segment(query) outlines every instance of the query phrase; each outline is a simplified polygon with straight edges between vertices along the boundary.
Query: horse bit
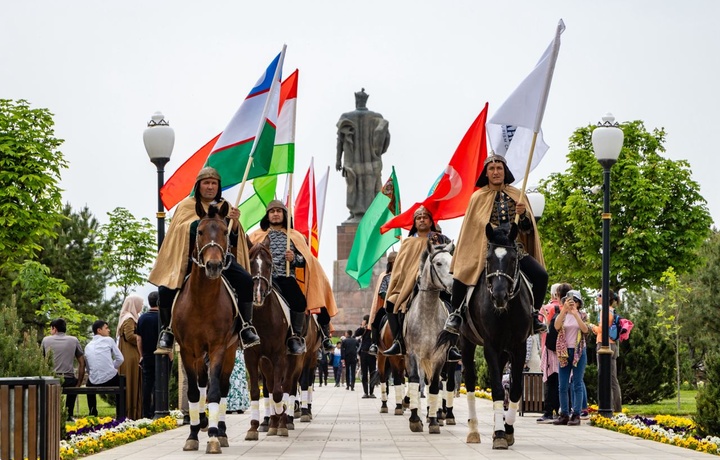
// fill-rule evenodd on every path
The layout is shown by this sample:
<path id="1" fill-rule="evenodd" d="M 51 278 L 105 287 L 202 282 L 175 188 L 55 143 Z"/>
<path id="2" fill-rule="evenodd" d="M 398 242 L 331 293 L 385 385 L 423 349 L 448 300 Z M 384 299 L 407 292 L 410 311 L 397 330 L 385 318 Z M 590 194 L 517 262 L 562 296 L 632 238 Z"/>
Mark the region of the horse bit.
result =
<path id="1" fill-rule="evenodd" d="M 515 264 L 514 275 L 512 276 L 500 270 L 490 273 L 486 273 L 486 284 L 490 295 L 494 297 L 492 286 L 490 282 L 491 278 L 497 276 L 507 278 L 511 283 L 510 295 L 509 299 L 512 299 L 516 297 L 520 291 L 519 286 L 520 271 L 519 264 L 519 259 L 516 254 L 515 258 Z M 495 247 L 499 247 L 511 249 L 517 249 L 513 246 L 494 245 Z M 490 251 L 490 244 L 488 244 L 488 254 Z"/>

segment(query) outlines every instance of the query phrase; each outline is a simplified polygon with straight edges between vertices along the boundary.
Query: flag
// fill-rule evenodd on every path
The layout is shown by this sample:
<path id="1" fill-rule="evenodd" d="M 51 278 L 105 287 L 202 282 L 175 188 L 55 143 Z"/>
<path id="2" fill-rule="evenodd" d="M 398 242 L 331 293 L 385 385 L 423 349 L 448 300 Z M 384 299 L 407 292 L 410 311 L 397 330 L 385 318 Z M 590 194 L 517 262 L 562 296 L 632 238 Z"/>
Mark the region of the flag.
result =
<path id="1" fill-rule="evenodd" d="M 310 166 L 301 186 L 295 201 L 294 216 L 294 228 L 306 237 L 313 256 L 317 257 L 319 248 L 318 233 L 317 204 L 314 171 L 314 159 L 311 159 Z"/>
<path id="2" fill-rule="evenodd" d="M 317 193 L 316 201 L 317 203 L 318 227 L 318 241 L 322 235 L 322 231 L 324 212 L 327 194 L 327 190 L 328 184 L 330 167 L 328 166 L 324 175 L 317 183 L 316 191 Z"/>
<path id="3" fill-rule="evenodd" d="M 468 130 L 458 146 L 437 185 L 431 188 L 431 194 L 423 202 L 415 203 L 412 207 L 383 225 L 381 231 L 385 232 L 394 228 L 404 228 L 409 230 L 414 225 L 414 212 L 422 205 L 430 211 L 436 224 L 440 221 L 459 217 L 464 215 L 473 192 L 477 189 L 475 185 L 482 170 L 484 161 L 487 156 L 486 133 L 485 126 L 487 117 L 488 103 L 477 117 Z"/>
<path id="4" fill-rule="evenodd" d="M 285 48 L 283 48 L 256 83 L 217 141 L 205 165 L 216 168 L 221 175 L 223 187 L 228 188 L 244 181 L 247 164 L 252 161 L 246 179 L 253 179 L 267 174 L 270 169 L 278 120 L 278 113 L 282 70 Z"/>
<path id="5" fill-rule="evenodd" d="M 513 173 L 517 183 L 524 177 L 533 137 L 537 133 L 536 143 L 529 172 L 539 164 L 549 147 L 543 140 L 541 126 L 560 45 L 560 36 L 565 29 L 564 21 L 560 20 L 558 24 L 554 38 L 532 71 L 501 106 L 488 122 L 487 130 L 490 143 L 495 153 L 506 157 L 508 169 Z"/>
<path id="6" fill-rule="evenodd" d="M 400 209 L 400 193 L 395 172 L 393 166 L 391 175 L 368 208 L 358 225 L 352 247 L 347 261 L 346 272 L 350 277 L 356 280 L 361 288 L 366 288 L 371 284 L 374 265 L 401 236 L 401 232 L 399 228 L 381 235 L 380 227 L 399 213 Z"/>
<path id="7" fill-rule="evenodd" d="M 259 222 L 265 214 L 267 204 L 274 199 L 275 195 L 278 174 L 290 173 L 294 172 L 295 133 L 296 105 L 299 71 L 295 70 L 281 85 L 279 107 L 279 113 L 277 119 L 277 128 L 271 162 L 267 176 L 260 177 L 253 180 L 254 194 L 242 203 L 239 207 L 241 214 L 241 223 L 244 229 L 249 229 Z"/>

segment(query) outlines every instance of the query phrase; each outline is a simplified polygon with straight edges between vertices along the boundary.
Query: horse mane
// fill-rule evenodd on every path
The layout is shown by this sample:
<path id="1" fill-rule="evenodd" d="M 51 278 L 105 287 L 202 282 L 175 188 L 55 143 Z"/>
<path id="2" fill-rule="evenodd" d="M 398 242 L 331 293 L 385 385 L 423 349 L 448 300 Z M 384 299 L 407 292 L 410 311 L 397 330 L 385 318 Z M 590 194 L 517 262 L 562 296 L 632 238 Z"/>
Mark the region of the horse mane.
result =
<path id="1" fill-rule="evenodd" d="M 516 224 L 512 222 L 510 230 L 508 230 L 500 226 L 493 228 L 489 222 L 486 227 L 486 234 L 489 243 L 502 246 L 512 246 L 514 243 L 518 232 L 518 228 Z"/>

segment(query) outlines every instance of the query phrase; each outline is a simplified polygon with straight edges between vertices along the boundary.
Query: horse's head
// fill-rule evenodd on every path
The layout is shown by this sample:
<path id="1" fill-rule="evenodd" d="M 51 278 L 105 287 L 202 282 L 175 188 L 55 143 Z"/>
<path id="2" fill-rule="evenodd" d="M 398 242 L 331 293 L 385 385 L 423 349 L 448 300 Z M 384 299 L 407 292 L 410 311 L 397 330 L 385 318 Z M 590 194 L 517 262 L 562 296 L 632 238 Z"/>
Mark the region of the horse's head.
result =
<path id="1" fill-rule="evenodd" d="M 269 239 L 256 244 L 250 249 L 249 257 L 250 259 L 250 273 L 253 279 L 253 302 L 255 306 L 260 306 L 264 304 L 266 297 L 270 294 L 272 287 L 272 281 L 273 263 L 272 256 L 269 245 Z"/>
<path id="2" fill-rule="evenodd" d="M 203 211 L 197 228 L 196 237 L 196 246 L 193 259 L 198 266 L 205 269 L 205 275 L 210 279 L 218 279 L 231 260 L 227 255 L 229 248 L 229 236 L 228 227 L 225 221 L 225 217 L 230 207 L 226 201 L 219 208 L 210 204 L 207 214 Z"/>
<path id="3" fill-rule="evenodd" d="M 454 249 L 454 244 L 450 243 L 446 245 L 434 245 L 428 240 L 427 248 L 423 251 L 419 268 L 420 284 L 421 289 L 446 291 L 452 293 L 453 278 L 450 272 L 450 266 Z"/>
<path id="4" fill-rule="evenodd" d="M 494 305 L 496 309 L 503 310 L 507 308 L 509 300 L 517 294 L 519 275 L 519 266 L 518 251 L 515 245 L 515 240 L 518 233 L 518 228 L 516 224 L 512 224 L 509 232 L 501 227 L 493 229 L 492 225 L 488 223 L 486 227 L 486 234 L 488 241 L 487 255 L 485 268 L 486 284 Z"/>

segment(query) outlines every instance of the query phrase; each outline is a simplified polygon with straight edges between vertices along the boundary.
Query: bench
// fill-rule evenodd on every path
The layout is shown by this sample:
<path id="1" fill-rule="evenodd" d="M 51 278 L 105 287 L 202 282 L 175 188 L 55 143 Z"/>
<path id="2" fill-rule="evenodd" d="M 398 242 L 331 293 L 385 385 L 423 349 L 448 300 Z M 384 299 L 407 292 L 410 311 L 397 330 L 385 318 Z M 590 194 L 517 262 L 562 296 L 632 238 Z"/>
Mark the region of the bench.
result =
<path id="1" fill-rule="evenodd" d="M 543 407 L 544 399 L 544 387 L 542 377 L 542 373 L 523 372 L 523 392 L 519 412 L 520 416 L 523 416 L 525 412 L 543 413 L 544 409 Z"/>
<path id="2" fill-rule="evenodd" d="M 35 377 L 29 378 L 11 377 L 9 378 L 0 378 L 0 458 L 4 460 L 40 459 L 56 460 L 60 458 L 60 418 L 61 388 L 59 379 L 52 377 Z"/>
<path id="3" fill-rule="evenodd" d="M 121 374 L 119 377 L 119 386 L 97 387 L 89 387 L 85 386 L 79 387 L 67 387 L 61 389 L 63 394 L 85 395 L 92 394 L 96 395 L 109 394 L 114 394 L 116 397 L 116 421 L 126 417 L 126 391 L 125 376 Z"/>

